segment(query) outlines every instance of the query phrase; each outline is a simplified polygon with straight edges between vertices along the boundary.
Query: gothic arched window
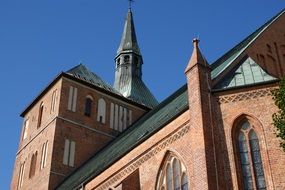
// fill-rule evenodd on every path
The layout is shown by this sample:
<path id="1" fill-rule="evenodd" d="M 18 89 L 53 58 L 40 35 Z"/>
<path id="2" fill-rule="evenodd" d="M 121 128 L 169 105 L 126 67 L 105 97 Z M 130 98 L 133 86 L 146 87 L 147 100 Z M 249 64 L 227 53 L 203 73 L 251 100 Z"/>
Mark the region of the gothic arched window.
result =
<path id="1" fill-rule="evenodd" d="M 241 179 L 243 186 L 245 190 L 255 189 L 262 190 L 266 190 L 266 186 L 261 155 L 260 151 L 259 140 L 256 133 L 250 123 L 246 121 L 246 122 L 242 123 L 238 132 L 237 139 L 238 142 L 239 162 L 241 174 Z"/>
<path id="2" fill-rule="evenodd" d="M 36 169 L 37 157 L 37 151 L 32 155 L 30 169 L 29 174 L 29 178 L 33 177 L 35 174 Z"/>
<path id="3" fill-rule="evenodd" d="M 158 179 L 157 190 L 188 190 L 188 179 L 186 169 L 184 165 L 180 162 L 178 158 L 171 155 L 168 155 L 160 171 L 160 175 Z"/>
<path id="4" fill-rule="evenodd" d="M 87 96 L 85 100 L 85 112 L 84 113 L 85 115 L 90 117 L 91 116 L 92 106 L 93 100 L 91 96 Z"/>

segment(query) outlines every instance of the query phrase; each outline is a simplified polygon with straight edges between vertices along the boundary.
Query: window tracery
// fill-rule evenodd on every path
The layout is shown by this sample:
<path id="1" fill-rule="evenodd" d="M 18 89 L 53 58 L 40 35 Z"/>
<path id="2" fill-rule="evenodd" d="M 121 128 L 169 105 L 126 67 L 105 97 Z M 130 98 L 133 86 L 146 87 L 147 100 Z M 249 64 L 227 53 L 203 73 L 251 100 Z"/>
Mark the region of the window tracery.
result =
<path id="1" fill-rule="evenodd" d="M 186 172 L 186 168 L 178 158 L 172 155 L 168 155 L 167 159 L 165 159 L 165 163 L 164 163 L 162 168 L 160 171 L 160 175 L 158 179 L 158 183 L 157 190 L 188 190 L 188 178 Z"/>
<path id="2" fill-rule="evenodd" d="M 252 125 L 247 121 L 246 121 L 241 124 L 239 131 L 237 139 L 238 143 L 238 150 L 239 162 L 241 174 L 242 179 L 241 179 L 243 187 L 246 190 L 254 189 L 261 190 L 266 190 L 266 186 L 263 168 L 262 160 L 260 151 L 259 140 L 257 135 Z"/>

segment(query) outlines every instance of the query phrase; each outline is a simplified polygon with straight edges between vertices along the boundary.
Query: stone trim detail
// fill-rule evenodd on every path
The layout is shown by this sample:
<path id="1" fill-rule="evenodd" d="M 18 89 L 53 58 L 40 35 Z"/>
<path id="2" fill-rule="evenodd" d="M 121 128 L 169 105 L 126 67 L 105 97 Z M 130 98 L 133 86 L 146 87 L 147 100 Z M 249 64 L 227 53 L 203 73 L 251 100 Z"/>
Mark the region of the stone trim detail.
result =
<path id="1" fill-rule="evenodd" d="M 234 94 L 230 95 L 224 95 L 217 97 L 219 104 L 231 103 L 235 102 L 248 100 L 251 99 L 259 98 L 261 97 L 272 96 L 272 95 L 271 91 L 277 88 L 267 88 L 265 89 L 260 89 L 247 92 Z"/>
<path id="2" fill-rule="evenodd" d="M 137 157 L 130 163 L 124 167 L 122 168 L 107 180 L 96 187 L 93 189 L 100 190 L 104 190 L 108 189 L 117 182 L 133 172 L 134 171 L 145 162 L 147 161 L 155 155 L 163 150 L 169 145 L 173 143 L 177 140 L 184 136 L 185 134 L 189 132 L 190 126 L 188 125 L 189 121 L 187 121 L 174 133 L 166 137 L 156 144 Z"/>

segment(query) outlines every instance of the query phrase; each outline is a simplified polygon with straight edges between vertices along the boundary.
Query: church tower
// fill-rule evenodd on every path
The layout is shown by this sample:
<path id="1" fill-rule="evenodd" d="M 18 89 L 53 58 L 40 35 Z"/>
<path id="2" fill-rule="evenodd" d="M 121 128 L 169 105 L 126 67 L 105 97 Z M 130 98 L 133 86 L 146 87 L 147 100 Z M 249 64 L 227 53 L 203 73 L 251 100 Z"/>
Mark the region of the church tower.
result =
<path id="1" fill-rule="evenodd" d="M 130 8 L 129 8 L 126 19 L 124 29 L 122 36 L 120 45 L 117 51 L 117 54 L 115 58 L 116 67 L 115 70 L 115 77 L 114 88 L 118 91 L 124 96 L 148 107 L 152 108 L 158 104 L 157 100 L 155 98 L 147 87 L 142 80 L 142 70 L 143 60 L 137 40 L 133 18 L 133 14 Z"/>
<path id="2" fill-rule="evenodd" d="M 13 176 L 10 190 L 34 189 L 38 190 L 55 189 L 68 176 L 111 141 L 117 138 L 117 136 L 129 127 L 139 118 L 158 103 L 141 80 L 141 72 L 142 58 L 137 43 L 132 18 L 132 14 L 129 10 L 121 45 L 118 51 L 116 61 L 120 63 L 116 71 L 116 76 L 118 83 L 115 89 L 104 81 L 84 65 L 80 64 L 65 72 L 60 73 L 30 104 L 21 115 L 24 121 L 18 149 L 15 160 Z"/>

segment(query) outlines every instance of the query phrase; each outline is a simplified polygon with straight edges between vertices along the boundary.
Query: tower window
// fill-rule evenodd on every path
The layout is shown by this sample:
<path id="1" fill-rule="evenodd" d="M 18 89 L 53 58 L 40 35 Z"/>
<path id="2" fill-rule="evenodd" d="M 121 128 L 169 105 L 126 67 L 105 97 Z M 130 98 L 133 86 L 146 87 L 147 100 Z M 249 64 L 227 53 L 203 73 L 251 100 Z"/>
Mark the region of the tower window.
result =
<path id="1" fill-rule="evenodd" d="M 93 98 L 91 96 L 87 96 L 85 102 L 85 110 L 84 114 L 89 117 L 91 116 L 92 106 L 93 102 Z"/>
<path id="2" fill-rule="evenodd" d="M 75 112 L 76 110 L 77 95 L 78 89 L 76 87 L 70 86 L 69 91 L 68 106 L 68 110 Z"/>
<path id="3" fill-rule="evenodd" d="M 117 61 L 117 69 L 119 67 L 120 63 L 120 58 L 118 58 Z"/>
<path id="4" fill-rule="evenodd" d="M 54 112 L 55 110 L 56 101 L 57 95 L 57 90 L 54 90 L 52 94 L 51 108 L 51 112 Z"/>
<path id="5" fill-rule="evenodd" d="M 106 109 L 106 103 L 104 99 L 102 98 L 101 97 L 98 101 L 98 110 L 97 121 L 101 123 L 105 123 Z"/>
<path id="6" fill-rule="evenodd" d="M 243 186 L 244 189 L 250 189 L 265 190 L 266 188 L 265 178 L 263 168 L 262 160 L 260 152 L 259 141 L 257 135 L 254 130 L 250 123 L 246 121 L 240 127 L 237 138 L 239 157 L 239 162 L 242 179 L 241 179 Z"/>
<path id="7" fill-rule="evenodd" d="M 29 125 L 29 119 L 26 119 L 24 123 L 23 132 L 22 140 L 23 138 L 23 140 L 27 138 L 28 131 Z"/>
<path id="8" fill-rule="evenodd" d="M 30 168 L 29 177 L 30 178 L 32 178 L 35 174 L 36 169 L 37 157 L 37 151 L 32 155 Z"/>
<path id="9" fill-rule="evenodd" d="M 74 166 L 75 156 L 75 142 L 68 139 L 65 139 L 64 155 L 63 158 L 63 164 L 66 165 L 73 167 Z"/>
<path id="10" fill-rule="evenodd" d="M 43 114 L 44 106 L 42 102 L 39 109 L 38 118 L 37 128 L 40 128 L 41 127 Z"/>
<path id="11" fill-rule="evenodd" d="M 125 63 L 129 63 L 130 59 L 130 56 L 129 55 L 125 55 L 124 57 L 124 61 Z"/>
<path id="12" fill-rule="evenodd" d="M 46 165 L 47 156 L 48 148 L 48 141 L 46 141 L 42 146 L 41 156 L 40 169 L 42 170 Z"/>
<path id="13" fill-rule="evenodd" d="M 25 166 L 25 162 L 23 162 L 20 166 L 19 176 L 18 183 L 18 189 L 20 189 L 22 187 L 23 183 L 24 174 Z"/>

